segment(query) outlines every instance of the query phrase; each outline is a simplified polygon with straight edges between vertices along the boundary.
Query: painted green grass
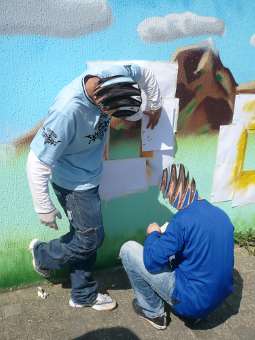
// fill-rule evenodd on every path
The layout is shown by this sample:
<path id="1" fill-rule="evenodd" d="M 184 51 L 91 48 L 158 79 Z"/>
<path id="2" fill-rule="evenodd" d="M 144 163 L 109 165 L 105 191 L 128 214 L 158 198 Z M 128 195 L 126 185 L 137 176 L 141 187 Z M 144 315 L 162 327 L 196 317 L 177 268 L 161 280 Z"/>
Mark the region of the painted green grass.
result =
<path id="1" fill-rule="evenodd" d="M 157 201 L 158 192 L 158 188 L 152 188 L 147 192 L 141 193 L 124 197 L 107 202 L 103 202 L 102 206 L 106 237 L 103 245 L 98 254 L 97 264 L 97 268 L 103 268 L 119 264 L 119 251 L 124 241 L 133 240 L 143 243 L 145 236 L 146 227 L 153 221 L 157 221 L 159 224 L 163 224 L 172 215 L 167 209 L 159 205 Z M 9 232 L 9 237 L 1 241 L 0 264 L 0 289 L 5 289 L 9 287 L 16 287 L 39 281 L 41 277 L 33 271 L 31 259 L 31 255 L 27 249 L 28 245 L 32 238 L 36 237 L 43 240 L 48 240 L 59 236 L 67 231 L 67 226 L 68 222 L 65 218 L 60 225 L 60 232 L 52 231 L 43 226 L 29 230 L 23 235 L 19 232 L 12 235 Z"/>
<path id="2" fill-rule="evenodd" d="M 38 238 L 46 241 L 60 236 L 68 230 L 68 222 L 66 218 L 59 222 L 60 231 L 56 232 L 45 227 L 40 224 L 34 212 L 25 172 L 26 154 L 16 159 L 11 152 L 8 158 L 2 150 L 0 162 L 0 185 L 1 189 L 0 212 L 0 290 L 9 287 L 14 287 L 38 281 L 40 277 L 34 272 L 31 263 L 31 254 L 26 250 L 31 238 Z M 164 223 L 171 215 L 169 211 L 158 203 L 158 189 L 154 187 L 145 192 L 119 198 L 102 204 L 106 237 L 103 246 L 100 250 L 97 263 L 98 268 L 109 266 L 119 263 L 118 256 L 121 245 L 128 240 L 135 240 L 143 242 L 147 225 L 152 222 Z M 211 192 L 216 155 L 218 136 L 205 134 L 200 136 L 179 137 L 177 133 L 177 149 L 176 160 L 184 163 L 196 179 L 200 195 L 209 200 Z M 251 230 L 255 231 L 255 213 L 254 204 L 235 208 L 231 208 L 231 202 L 224 202 L 215 204 L 224 209 L 231 219 L 235 227 L 235 232 L 244 234 Z M 111 154 L 113 158 L 117 158 L 124 153 L 126 157 L 133 157 L 137 155 L 137 144 L 131 143 L 122 143 L 114 147 Z M 248 164 L 252 165 L 254 157 L 249 154 Z"/>
<path id="3" fill-rule="evenodd" d="M 197 105 L 197 103 L 196 99 L 192 99 L 179 114 L 178 125 L 178 129 L 181 129 L 188 118 L 190 118 L 194 110 Z"/>
<path id="4" fill-rule="evenodd" d="M 40 281 L 40 277 L 35 273 L 32 267 L 31 260 L 31 254 L 23 247 L 17 242 L 12 242 L 11 246 L 7 247 L 0 251 L 0 270 L 1 274 L 0 279 L 0 289 L 2 290 L 11 287 L 17 287 L 23 285 L 34 283 Z"/>
<path id="5" fill-rule="evenodd" d="M 10 288 L 15 288 L 38 283 L 47 282 L 34 271 L 32 266 L 31 255 L 28 251 L 25 246 L 21 247 L 20 243 L 11 241 L 8 246 L 4 251 L 0 251 L 0 270 L 1 274 L 0 285 L 0 292 Z M 110 237 L 107 237 L 102 248 L 99 251 L 96 269 L 111 267 L 120 263 L 118 256 L 122 244 L 130 239 L 130 237 L 119 238 L 118 240 L 111 241 Z M 249 230 L 245 232 L 235 232 L 235 243 L 244 248 L 248 251 L 250 255 L 255 255 L 255 230 Z M 132 238 L 138 242 L 143 243 L 145 236 L 144 229 L 140 229 L 140 230 L 132 234 Z M 65 272 L 59 273 L 60 272 L 55 272 L 52 278 L 52 282 L 59 282 L 64 280 L 66 276 Z M 21 242 L 26 244 L 29 242 Z"/>

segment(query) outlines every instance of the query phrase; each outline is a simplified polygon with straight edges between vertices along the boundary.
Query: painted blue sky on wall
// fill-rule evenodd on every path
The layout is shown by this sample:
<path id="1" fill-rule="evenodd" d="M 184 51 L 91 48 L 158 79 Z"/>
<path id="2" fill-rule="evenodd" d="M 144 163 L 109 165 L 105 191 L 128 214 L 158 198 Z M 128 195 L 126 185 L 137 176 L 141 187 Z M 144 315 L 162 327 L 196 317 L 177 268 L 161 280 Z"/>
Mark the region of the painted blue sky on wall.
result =
<path id="1" fill-rule="evenodd" d="M 127 59 L 168 60 L 176 48 L 203 41 L 211 36 L 219 52 L 224 65 L 230 69 L 238 83 L 255 80 L 255 69 L 254 65 L 255 53 L 255 27 L 254 23 L 255 7 L 255 0 L 205 0 L 124 0 L 94 1 L 75 0 L 76 4 L 84 2 L 90 3 L 92 15 L 99 31 L 88 34 L 93 25 L 87 20 L 84 25 L 80 24 L 82 20 L 78 18 L 72 32 L 74 37 L 58 37 L 58 32 L 50 32 L 46 35 L 36 27 L 36 18 L 31 19 L 30 35 L 24 31 L 8 32 L 7 27 L 13 27 L 14 31 L 19 27 L 15 23 L 19 18 L 14 16 L 14 22 L 5 26 L 0 23 L 0 60 L 1 64 L 0 73 L 1 84 L 0 107 L 0 143 L 7 143 L 12 139 L 30 128 L 47 113 L 48 108 L 58 91 L 67 83 L 83 71 L 87 60 L 114 60 Z M 154 42 L 145 41 L 141 24 L 146 19 L 157 16 L 175 15 L 176 25 L 178 27 L 178 13 L 190 12 L 199 16 L 215 17 L 216 20 L 206 34 L 189 37 L 180 37 L 176 32 L 177 39 L 168 41 Z M 76 14 L 67 9 L 70 16 L 69 21 L 63 23 L 58 17 L 56 13 L 47 19 L 62 25 L 54 27 L 64 36 L 69 32 L 66 28 L 75 21 L 70 19 Z M 1 4 L 2 10 L 2 17 L 11 18 L 11 4 L 28 2 L 19 2 L 12 0 L 7 5 Z M 109 6 L 102 13 L 92 6 L 104 3 Z M 58 9 L 56 4 L 60 4 L 61 0 L 54 0 L 54 12 Z M 29 14 L 29 8 L 25 8 L 23 17 Z M 85 34 L 79 37 L 79 30 L 83 29 Z M 65 17 L 65 12 L 61 12 L 59 17 Z M 161 19 L 159 26 L 165 27 Z M 224 26 L 224 34 L 220 35 L 223 29 L 222 22 Z M 170 38 L 175 36 L 173 31 Z M 190 21 L 186 21 L 191 28 Z M 139 26 L 140 36 L 137 30 Z M 186 19 L 190 19 L 189 14 Z"/>

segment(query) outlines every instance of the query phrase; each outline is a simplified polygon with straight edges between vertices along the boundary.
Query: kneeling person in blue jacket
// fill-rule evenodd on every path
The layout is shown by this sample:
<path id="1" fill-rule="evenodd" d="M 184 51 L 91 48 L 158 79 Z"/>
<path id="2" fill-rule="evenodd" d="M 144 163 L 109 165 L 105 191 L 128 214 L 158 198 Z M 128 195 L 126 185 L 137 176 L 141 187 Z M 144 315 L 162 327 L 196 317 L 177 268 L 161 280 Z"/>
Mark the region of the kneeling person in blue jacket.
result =
<path id="1" fill-rule="evenodd" d="M 233 226 L 229 218 L 224 211 L 214 206 L 206 200 L 199 197 L 194 179 L 189 177 L 189 173 L 182 164 L 172 164 L 170 168 L 164 169 L 160 189 L 165 199 L 178 211 L 168 224 L 164 232 L 157 223 L 150 224 L 147 229 L 147 237 L 143 246 L 133 241 L 125 242 L 120 251 L 120 256 L 124 267 L 127 273 L 135 294 L 133 305 L 135 312 L 140 316 L 148 321 L 157 329 L 165 329 L 167 325 L 164 301 L 170 304 L 175 314 L 192 320 L 203 319 L 221 303 L 233 290 L 234 243 Z"/>

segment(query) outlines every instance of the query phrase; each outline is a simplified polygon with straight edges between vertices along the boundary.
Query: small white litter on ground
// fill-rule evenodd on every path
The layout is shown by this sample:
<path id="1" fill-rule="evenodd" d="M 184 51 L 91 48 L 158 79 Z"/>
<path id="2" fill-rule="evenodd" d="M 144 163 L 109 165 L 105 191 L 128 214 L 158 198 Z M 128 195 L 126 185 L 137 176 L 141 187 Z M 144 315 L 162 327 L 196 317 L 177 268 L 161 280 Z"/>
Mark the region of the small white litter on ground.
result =
<path id="1" fill-rule="evenodd" d="M 38 297 L 43 298 L 41 299 L 45 299 L 47 298 L 49 294 L 41 287 L 37 287 L 37 293 Z"/>

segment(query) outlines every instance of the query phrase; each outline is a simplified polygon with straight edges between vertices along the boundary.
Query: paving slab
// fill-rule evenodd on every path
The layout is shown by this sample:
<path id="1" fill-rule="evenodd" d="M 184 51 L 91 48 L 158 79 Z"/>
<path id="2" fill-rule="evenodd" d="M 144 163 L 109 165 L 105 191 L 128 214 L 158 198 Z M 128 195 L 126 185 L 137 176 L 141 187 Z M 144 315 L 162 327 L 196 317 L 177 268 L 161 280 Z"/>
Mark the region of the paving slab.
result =
<path id="1" fill-rule="evenodd" d="M 163 331 L 157 331 L 147 322 L 137 317 L 132 308 L 133 293 L 125 273 L 121 267 L 96 272 L 96 276 L 100 283 L 100 289 L 103 291 L 107 290 L 118 302 L 118 308 L 111 312 L 97 312 L 90 308 L 74 309 L 68 306 L 70 290 L 66 285 L 45 283 L 42 286 L 49 295 L 45 300 L 37 296 L 37 290 L 36 286 L 0 293 L 0 340 L 66 340 L 112 340 L 116 339 L 147 340 L 161 339 L 182 340 L 202 339 L 221 340 L 255 340 L 255 257 L 248 254 L 245 249 L 235 248 L 234 292 L 219 308 L 209 315 L 207 319 L 194 328 L 189 328 L 177 317 L 171 314 L 171 321 L 167 329 Z"/>

